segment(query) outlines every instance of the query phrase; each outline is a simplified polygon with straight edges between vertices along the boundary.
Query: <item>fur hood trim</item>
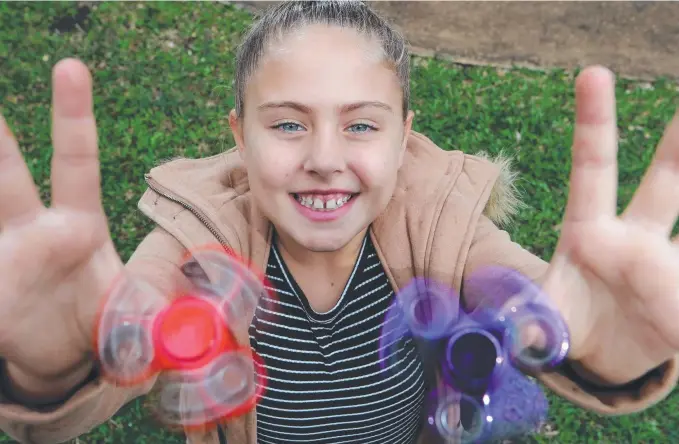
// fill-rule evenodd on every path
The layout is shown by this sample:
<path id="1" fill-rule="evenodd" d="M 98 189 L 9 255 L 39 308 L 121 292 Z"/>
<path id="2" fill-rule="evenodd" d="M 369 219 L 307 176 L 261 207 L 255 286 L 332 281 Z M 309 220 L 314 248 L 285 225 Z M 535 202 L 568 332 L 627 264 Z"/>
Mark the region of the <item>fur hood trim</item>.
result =
<path id="1" fill-rule="evenodd" d="M 490 194 L 489 199 L 484 210 L 484 215 L 497 225 L 502 226 L 507 226 L 512 220 L 512 219 L 525 205 L 521 199 L 520 193 L 516 185 L 518 174 L 512 167 L 512 159 L 502 153 L 492 157 L 487 153 L 483 151 L 475 154 L 478 157 L 483 158 L 489 161 L 499 168 L 499 174 Z"/>

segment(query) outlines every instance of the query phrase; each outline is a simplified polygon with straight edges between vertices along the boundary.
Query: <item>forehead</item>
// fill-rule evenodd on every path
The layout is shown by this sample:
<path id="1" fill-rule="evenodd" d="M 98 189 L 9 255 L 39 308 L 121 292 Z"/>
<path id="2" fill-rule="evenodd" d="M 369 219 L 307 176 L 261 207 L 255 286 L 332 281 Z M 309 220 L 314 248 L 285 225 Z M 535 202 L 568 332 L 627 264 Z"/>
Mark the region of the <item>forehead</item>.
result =
<path id="1" fill-rule="evenodd" d="M 289 33 L 271 43 L 267 49 L 257 68 L 250 78 L 246 90 L 246 100 L 260 101 L 295 100 L 317 105 L 332 104 L 366 100 L 380 100 L 391 104 L 398 110 L 401 94 L 399 81 L 394 71 L 385 60 L 383 52 L 378 42 L 352 29 L 319 25 L 310 25 Z"/>

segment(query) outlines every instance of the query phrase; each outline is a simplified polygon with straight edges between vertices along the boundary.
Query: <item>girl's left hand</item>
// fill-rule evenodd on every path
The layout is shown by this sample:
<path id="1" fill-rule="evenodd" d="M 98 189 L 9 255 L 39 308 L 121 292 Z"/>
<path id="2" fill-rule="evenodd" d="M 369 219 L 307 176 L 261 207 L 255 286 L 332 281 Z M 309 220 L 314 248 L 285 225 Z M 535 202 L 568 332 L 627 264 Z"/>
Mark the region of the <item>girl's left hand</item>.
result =
<path id="1" fill-rule="evenodd" d="M 650 166 L 632 200 L 621 215 L 617 215 L 617 132 L 614 78 L 611 72 L 602 67 L 591 67 L 584 70 L 576 79 L 576 119 L 572 152 L 573 159 L 569 195 L 560 238 L 543 284 L 544 289 L 560 310 L 570 330 L 572 343 L 569 358 L 580 362 L 586 369 L 611 384 L 625 383 L 641 376 L 679 353 L 679 237 L 670 237 L 679 212 L 679 113 L 675 116 L 665 132 Z"/>

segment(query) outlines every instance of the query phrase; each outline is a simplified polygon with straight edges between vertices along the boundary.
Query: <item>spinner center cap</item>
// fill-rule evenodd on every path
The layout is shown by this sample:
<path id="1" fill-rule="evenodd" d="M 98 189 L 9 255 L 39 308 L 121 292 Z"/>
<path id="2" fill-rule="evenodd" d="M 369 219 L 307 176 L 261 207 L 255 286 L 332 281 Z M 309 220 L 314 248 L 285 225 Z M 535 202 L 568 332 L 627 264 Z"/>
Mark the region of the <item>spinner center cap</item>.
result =
<path id="1" fill-rule="evenodd" d="M 159 330 L 159 339 L 163 348 L 172 359 L 185 362 L 199 359 L 209 352 L 217 338 L 218 327 L 215 318 L 214 307 L 208 303 L 193 299 L 183 299 L 172 304 L 160 319 Z"/>

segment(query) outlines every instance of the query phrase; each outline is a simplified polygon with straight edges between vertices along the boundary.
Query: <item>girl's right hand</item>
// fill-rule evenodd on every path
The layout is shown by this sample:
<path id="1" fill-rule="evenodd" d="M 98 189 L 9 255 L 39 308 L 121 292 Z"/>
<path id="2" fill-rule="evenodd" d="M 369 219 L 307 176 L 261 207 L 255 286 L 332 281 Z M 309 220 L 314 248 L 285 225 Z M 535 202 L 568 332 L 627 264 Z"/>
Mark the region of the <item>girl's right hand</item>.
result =
<path id="1" fill-rule="evenodd" d="M 22 394 L 43 399 L 58 397 L 84 379 L 92 365 L 93 329 L 96 313 L 108 288 L 124 267 L 111 239 L 101 200 L 100 179 L 96 126 L 92 106 L 92 79 L 86 66 L 73 58 L 58 62 L 53 71 L 52 137 L 54 149 L 51 166 L 51 208 L 46 208 L 41 201 L 37 188 L 8 126 L 0 115 L 0 357 L 5 360 L 10 377 Z"/>

